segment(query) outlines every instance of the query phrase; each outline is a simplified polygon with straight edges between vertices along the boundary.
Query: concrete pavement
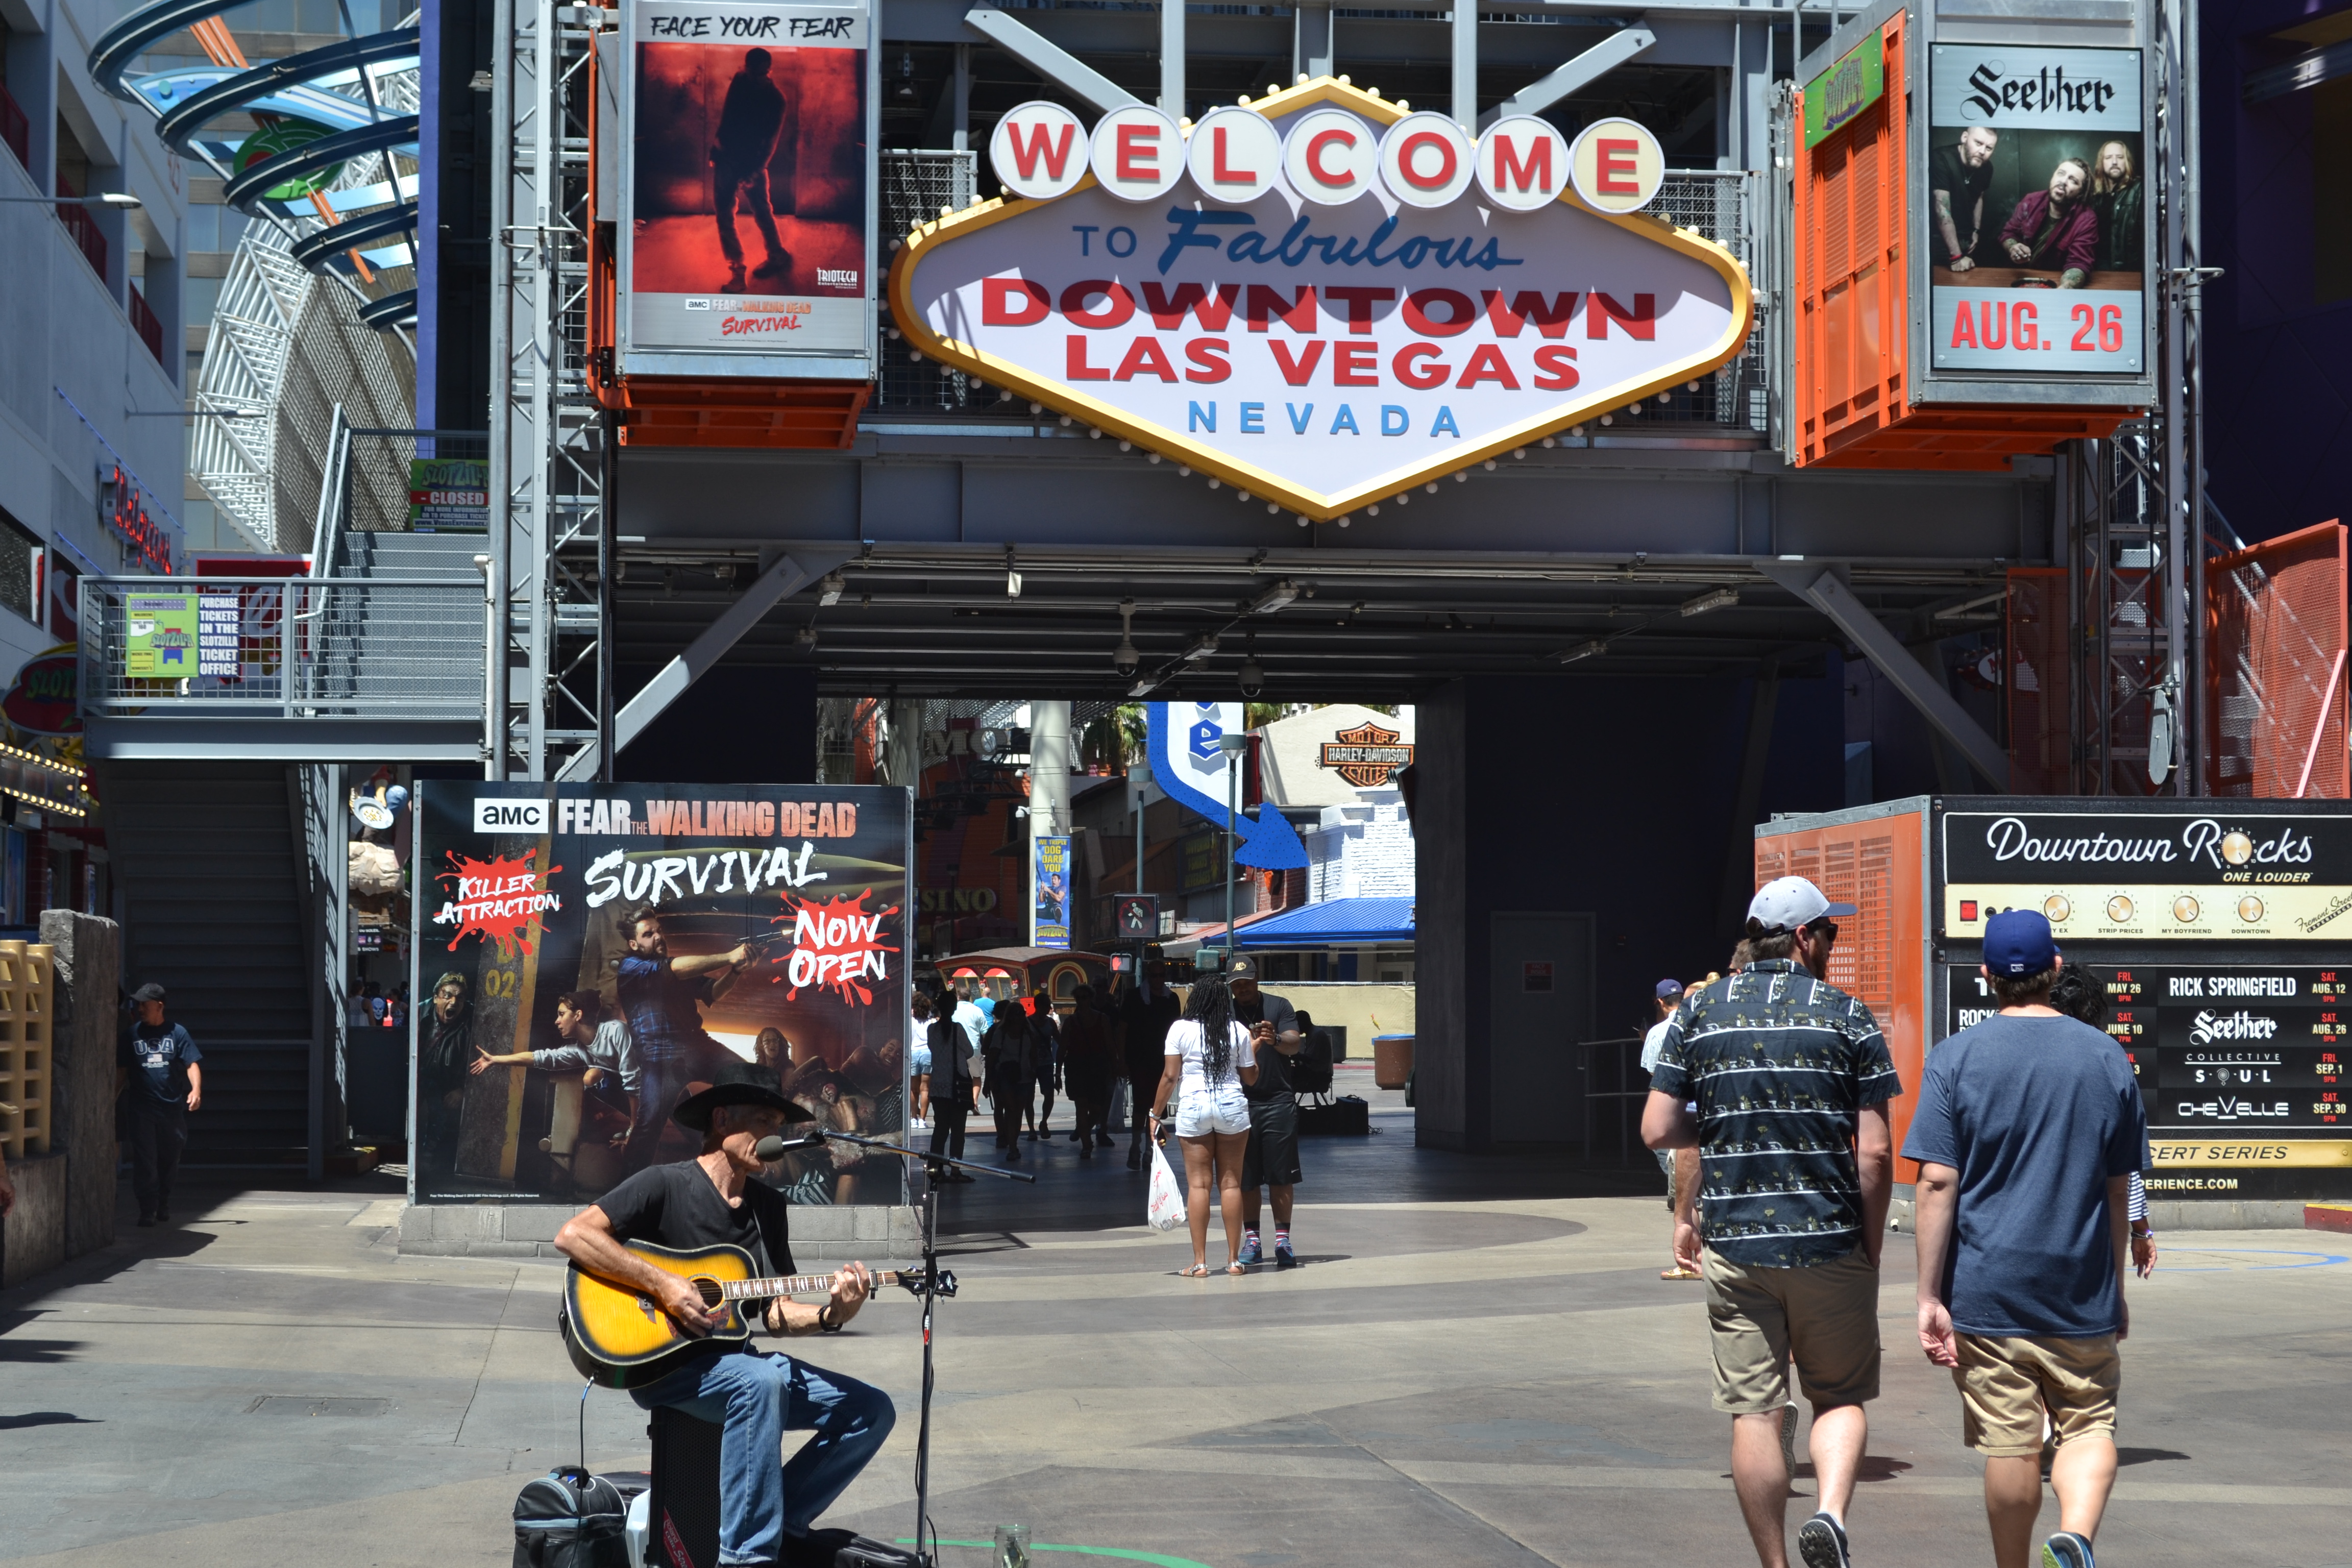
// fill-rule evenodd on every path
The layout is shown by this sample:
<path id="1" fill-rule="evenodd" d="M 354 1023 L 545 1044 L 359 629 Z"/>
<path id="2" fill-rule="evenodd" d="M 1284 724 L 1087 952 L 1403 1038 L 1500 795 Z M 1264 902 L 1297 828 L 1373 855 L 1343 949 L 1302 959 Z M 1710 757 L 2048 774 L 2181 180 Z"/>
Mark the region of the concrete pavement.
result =
<path id="1" fill-rule="evenodd" d="M 1707 1357 L 1698 1287 L 1658 1281 L 1664 1219 L 1655 1198 L 1549 1194 L 1570 1173 L 1520 1162 L 1462 1161 L 1414 1152 L 1402 1127 L 1344 1151 L 1312 1143 L 1297 1272 L 1181 1279 L 1189 1244 L 1139 1226 L 1142 1178 L 1061 1145 L 1038 1189 L 961 1189 L 953 1260 L 964 1294 L 941 1308 L 933 1515 L 943 1539 L 985 1541 L 997 1522 L 1026 1522 L 1036 1542 L 1139 1552 L 1217 1568 L 1390 1563 L 1751 1563 L 1727 1479 L 1725 1421 L 1707 1410 Z M 512 1496 L 528 1477 L 578 1456 L 581 1391 L 552 1331 L 560 1268 L 535 1261 L 403 1258 L 393 1247 L 397 1201 L 359 1192 L 187 1194 L 176 1230 L 141 1232 L 0 1301 L 0 1468 L 12 1503 L 0 1558 L 60 1566 L 300 1563 L 311 1568 L 506 1563 Z M 2157 1280 L 2134 1290 L 2118 1497 L 2099 1545 L 2105 1563 L 2350 1564 L 2352 1247 L 2326 1235 L 2270 1231 L 2170 1237 Z M 1853 1528 L 1861 1563 L 1984 1564 L 1978 1465 L 1959 1445 L 1957 1395 L 1911 1348 L 1909 1238 L 1891 1237 L 1881 1315 L 1888 1362 Z M 899 1397 L 898 1431 L 832 1520 L 884 1538 L 910 1533 L 918 1359 L 915 1306 L 903 1296 L 871 1307 L 846 1334 L 803 1349 Z M 588 1459 L 598 1468 L 642 1468 L 644 1417 L 623 1394 L 594 1393 L 585 1407 Z M 982 1568 L 984 1552 L 950 1548 L 948 1562 Z"/>

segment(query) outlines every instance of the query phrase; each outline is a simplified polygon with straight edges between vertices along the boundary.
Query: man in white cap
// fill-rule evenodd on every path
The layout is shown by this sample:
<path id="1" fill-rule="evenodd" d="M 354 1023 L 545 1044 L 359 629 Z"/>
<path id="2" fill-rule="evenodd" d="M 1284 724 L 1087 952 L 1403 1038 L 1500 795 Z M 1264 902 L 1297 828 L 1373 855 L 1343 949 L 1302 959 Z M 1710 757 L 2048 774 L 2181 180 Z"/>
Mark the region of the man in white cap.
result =
<path id="1" fill-rule="evenodd" d="M 1740 1506 L 1763 1568 L 1786 1568 L 1785 1509 L 1790 1472 L 1779 1435 L 1791 1358 L 1814 1414 L 1809 1443 L 1817 1475 L 1819 1510 L 1799 1529 L 1798 1548 L 1808 1568 L 1851 1568 L 1844 1516 L 1868 1434 L 1864 1405 L 1879 1393 L 1878 1268 L 1893 1173 L 1887 1103 L 1902 1088 L 1869 1008 L 1822 980 L 1837 933 L 1835 918 L 1857 913 L 1854 905 L 1831 902 L 1811 881 L 1791 876 L 1768 883 L 1752 900 L 1745 930 L 1753 962 L 1687 997 L 1670 1022 L 1643 1113 L 1643 1135 L 1652 1149 L 1698 1147 L 1701 1160 L 1699 1224 L 1677 1228 L 1677 1257 L 1701 1267 L 1708 1300 L 1717 1409 L 1733 1416 L 1732 1470 Z"/>

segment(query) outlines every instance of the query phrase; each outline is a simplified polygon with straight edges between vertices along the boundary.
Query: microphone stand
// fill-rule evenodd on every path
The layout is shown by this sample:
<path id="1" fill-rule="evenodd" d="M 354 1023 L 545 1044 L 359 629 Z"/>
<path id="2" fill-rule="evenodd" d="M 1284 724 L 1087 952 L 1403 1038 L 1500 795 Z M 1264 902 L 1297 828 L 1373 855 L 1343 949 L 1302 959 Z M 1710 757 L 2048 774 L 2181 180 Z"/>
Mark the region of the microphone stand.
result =
<path id="1" fill-rule="evenodd" d="M 929 1464 L 934 1375 L 933 1347 L 934 1313 L 940 1273 L 937 1252 L 938 1198 L 940 1174 L 949 1168 L 960 1168 L 992 1177 L 1035 1184 L 1034 1173 L 1013 1171 L 858 1135 L 826 1131 L 823 1138 L 922 1161 L 927 1174 L 922 1204 L 922 1370 L 918 1450 L 916 1464 L 917 1517 L 914 1536 L 917 1559 L 928 1568 L 937 1568 L 936 1552 L 927 1546 Z"/>

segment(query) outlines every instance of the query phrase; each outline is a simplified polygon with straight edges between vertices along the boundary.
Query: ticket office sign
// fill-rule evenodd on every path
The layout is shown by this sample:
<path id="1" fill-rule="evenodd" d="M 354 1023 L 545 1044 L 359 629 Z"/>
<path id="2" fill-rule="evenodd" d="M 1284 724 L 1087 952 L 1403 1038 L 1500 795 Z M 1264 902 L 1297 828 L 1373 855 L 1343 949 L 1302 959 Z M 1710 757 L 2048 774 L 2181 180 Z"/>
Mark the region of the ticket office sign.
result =
<path id="1" fill-rule="evenodd" d="M 2050 920 L 2062 946 L 2071 941 L 2333 941 L 2352 933 L 2352 819 L 2339 815 L 2205 812 L 2150 813 L 1952 811 L 1941 820 L 1944 891 L 1940 910 L 1942 933 L 1958 940 L 1979 940 L 1990 915 L 2011 908 L 2037 909 Z"/>
<path id="2" fill-rule="evenodd" d="M 2173 1195 L 2314 1196 L 2352 1189 L 2352 1088 L 2347 1088 L 2346 1062 L 2352 1058 L 2352 969 L 2154 967 L 2087 964 L 2108 995 L 2105 1030 L 2133 1066 L 2147 1111 L 2154 1167 L 2149 1188 Z M 1990 1017 L 1999 1005 L 1976 969 L 1953 964 L 1947 973 L 1946 1037 Z"/>
<path id="3" fill-rule="evenodd" d="M 835 5 L 740 3 L 736 0 L 638 0 L 627 9 L 623 175 L 618 284 L 624 368 L 659 374 L 853 377 L 867 374 L 871 332 L 873 141 L 869 58 L 872 14 L 865 0 Z"/>
<path id="4" fill-rule="evenodd" d="M 1937 44 L 1931 49 L 1926 189 L 1916 205 L 1931 298 L 1930 355 L 1937 370 L 1990 371 L 2031 380 L 2145 373 L 2150 205 L 2145 198 L 2148 169 L 2141 50 L 2123 48 L 2062 48 Z"/>

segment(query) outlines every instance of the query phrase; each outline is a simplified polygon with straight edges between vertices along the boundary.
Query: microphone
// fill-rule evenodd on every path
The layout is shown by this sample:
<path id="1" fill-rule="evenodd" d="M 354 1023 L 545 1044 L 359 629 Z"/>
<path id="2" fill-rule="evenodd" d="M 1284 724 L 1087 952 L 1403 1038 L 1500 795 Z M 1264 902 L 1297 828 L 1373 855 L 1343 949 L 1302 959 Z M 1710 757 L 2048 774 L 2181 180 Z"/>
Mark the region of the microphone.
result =
<path id="1" fill-rule="evenodd" d="M 821 1130 L 790 1139 L 772 1134 L 760 1140 L 754 1147 L 754 1157 L 762 1163 L 772 1162 L 787 1152 L 821 1145 L 826 1142 L 826 1136 Z"/>

